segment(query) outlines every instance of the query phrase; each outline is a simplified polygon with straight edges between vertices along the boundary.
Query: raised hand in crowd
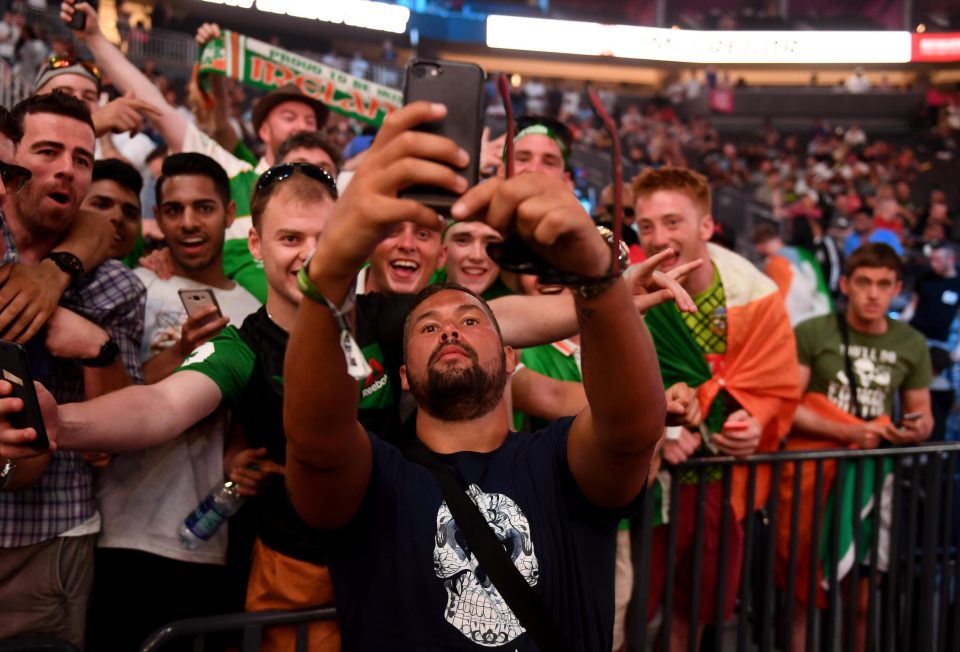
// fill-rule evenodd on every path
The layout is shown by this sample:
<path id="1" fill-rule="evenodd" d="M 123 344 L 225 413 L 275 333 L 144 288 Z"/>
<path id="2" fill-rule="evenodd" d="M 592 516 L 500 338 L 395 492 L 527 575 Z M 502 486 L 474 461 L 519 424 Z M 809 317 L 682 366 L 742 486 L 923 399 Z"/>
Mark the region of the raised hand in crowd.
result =
<path id="1" fill-rule="evenodd" d="M 713 434 L 712 440 L 720 451 L 729 455 L 737 457 L 743 457 L 751 455 L 756 449 L 759 443 L 762 432 L 762 428 L 759 422 L 744 409 L 739 409 L 729 415 L 720 433 Z"/>
<path id="2" fill-rule="evenodd" d="M 679 432 L 679 437 L 676 439 L 669 439 L 664 437 L 661 450 L 663 459 L 669 464 L 676 465 L 683 463 L 688 459 L 700 448 L 702 441 L 701 436 L 698 432 L 694 432 L 684 427 L 680 427 Z"/>
<path id="3" fill-rule="evenodd" d="M 137 98 L 133 92 L 128 92 L 124 96 L 116 98 L 99 109 L 92 116 L 97 137 L 112 133 L 129 133 L 134 135 L 142 131 L 145 119 L 162 117 L 161 111 L 151 104 Z"/>
<path id="4" fill-rule="evenodd" d="M 678 382 L 666 389 L 665 395 L 667 403 L 667 426 L 682 426 L 690 428 L 694 428 L 700 424 L 702 417 L 700 406 L 695 389 L 682 382 Z"/>
<path id="5" fill-rule="evenodd" d="M 662 262 L 675 253 L 672 249 L 668 248 L 631 267 L 625 272 L 625 278 L 634 297 L 634 305 L 642 312 L 664 302 L 674 300 L 681 312 L 697 312 L 696 304 L 681 285 L 689 273 L 701 267 L 704 261 L 699 259 L 675 267 L 666 272 L 661 272 L 657 268 Z"/>
<path id="6" fill-rule="evenodd" d="M 224 465 L 229 467 L 228 477 L 238 485 L 238 494 L 246 496 L 254 496 L 263 492 L 271 475 L 284 475 L 285 471 L 283 466 L 266 458 L 267 448 L 252 449 L 248 448 L 237 453 L 229 465 Z"/>
<path id="7" fill-rule="evenodd" d="M 197 30 L 195 37 L 195 41 L 198 47 L 202 47 L 211 40 L 222 36 L 221 30 L 218 24 L 214 23 L 203 23 Z"/>
<path id="8" fill-rule="evenodd" d="M 186 119 L 166 101 L 161 92 L 101 31 L 97 12 L 88 2 L 81 2 L 74 5 L 68 2 L 62 2 L 60 15 L 63 20 L 69 22 L 77 11 L 82 12 L 87 16 L 84 30 L 72 32 L 90 51 L 96 61 L 117 87 L 130 95 L 115 110 L 127 118 L 131 117 L 126 110 L 132 108 L 141 115 L 145 112 L 152 121 L 153 126 L 159 131 L 172 151 L 179 151 L 186 131 Z"/>
<path id="9" fill-rule="evenodd" d="M 489 127 L 484 127 L 481 140 L 480 161 L 480 171 L 483 176 L 501 176 L 504 167 L 503 155 L 506 133 L 495 139 L 490 139 L 490 131 Z"/>

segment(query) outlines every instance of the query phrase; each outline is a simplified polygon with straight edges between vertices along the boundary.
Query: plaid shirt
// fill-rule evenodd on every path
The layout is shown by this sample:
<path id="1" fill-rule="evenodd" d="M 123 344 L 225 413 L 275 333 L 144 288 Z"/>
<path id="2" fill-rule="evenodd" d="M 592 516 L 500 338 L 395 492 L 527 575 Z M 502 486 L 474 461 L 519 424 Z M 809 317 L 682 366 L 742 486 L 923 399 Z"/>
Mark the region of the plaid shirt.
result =
<path id="1" fill-rule="evenodd" d="M 91 471 L 79 452 L 58 452 L 54 453 L 44 474 L 35 485 L 12 492 L 0 493 L 0 548 L 25 546 L 52 539 L 90 519 L 96 511 Z M 143 383 L 142 368 L 139 355 L 144 326 L 145 288 L 133 272 L 118 262 L 110 260 L 102 264 L 83 277 L 63 294 L 60 304 L 101 325 L 118 345 L 126 371 L 136 383 Z M 49 389 L 59 403 L 84 400 L 83 366 L 76 361 L 50 358 Z M 8 256 L 12 248 L 12 241 L 5 238 Z M 0 227 L 6 234 L 6 227 L 0 214 Z M 140 415 L 117 415 L 121 417 L 136 418 Z"/>

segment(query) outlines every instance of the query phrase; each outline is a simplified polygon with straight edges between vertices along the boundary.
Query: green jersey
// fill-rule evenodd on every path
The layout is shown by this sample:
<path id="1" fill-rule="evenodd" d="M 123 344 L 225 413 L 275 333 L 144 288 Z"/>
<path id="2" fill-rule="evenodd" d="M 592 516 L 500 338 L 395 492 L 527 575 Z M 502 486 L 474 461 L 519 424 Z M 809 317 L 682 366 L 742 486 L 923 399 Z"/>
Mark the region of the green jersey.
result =
<path id="1" fill-rule="evenodd" d="M 849 354 L 857 388 L 858 404 L 864 419 L 872 419 L 884 414 L 893 417 L 893 396 L 900 390 L 922 389 L 928 387 L 932 381 L 931 361 L 927 345 L 923 335 L 908 325 L 888 318 L 886 332 L 881 335 L 871 335 L 849 328 Z M 803 321 L 795 329 L 799 363 L 810 368 L 811 373 L 808 391 L 824 394 L 841 409 L 851 413 L 850 388 L 845 370 L 842 340 L 835 315 L 829 314 Z"/>

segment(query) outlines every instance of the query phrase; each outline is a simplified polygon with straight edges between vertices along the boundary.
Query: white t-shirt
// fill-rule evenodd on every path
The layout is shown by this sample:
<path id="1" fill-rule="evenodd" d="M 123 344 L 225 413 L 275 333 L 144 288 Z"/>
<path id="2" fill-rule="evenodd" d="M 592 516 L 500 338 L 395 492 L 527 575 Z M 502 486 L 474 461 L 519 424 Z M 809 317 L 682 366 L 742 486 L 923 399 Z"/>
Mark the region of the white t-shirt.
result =
<path id="1" fill-rule="evenodd" d="M 146 161 L 146 157 L 155 150 L 157 146 L 155 142 L 147 136 L 143 134 L 132 135 L 128 132 L 119 134 L 110 134 L 111 142 L 120 155 L 130 163 L 144 177 L 150 173 Z M 99 138 L 95 147 L 95 160 L 103 159 Z"/>
<path id="2" fill-rule="evenodd" d="M 102 531 L 98 543 L 100 547 L 134 549 L 181 561 L 216 564 L 225 564 L 227 537 L 224 527 L 211 541 L 194 551 L 187 550 L 177 539 L 177 527 L 223 477 L 223 451 L 228 412 L 221 409 L 175 439 L 155 447 L 115 456 L 97 482 L 97 497 L 103 519 Z M 261 306 L 254 296 L 238 285 L 232 291 L 220 290 L 176 275 L 165 282 L 148 270 L 141 268 L 135 271 L 147 290 L 142 359 L 147 360 L 177 341 L 186 316 L 178 293 L 180 289 L 212 289 L 223 314 L 229 317 L 232 325 L 239 327 L 245 318 Z"/>

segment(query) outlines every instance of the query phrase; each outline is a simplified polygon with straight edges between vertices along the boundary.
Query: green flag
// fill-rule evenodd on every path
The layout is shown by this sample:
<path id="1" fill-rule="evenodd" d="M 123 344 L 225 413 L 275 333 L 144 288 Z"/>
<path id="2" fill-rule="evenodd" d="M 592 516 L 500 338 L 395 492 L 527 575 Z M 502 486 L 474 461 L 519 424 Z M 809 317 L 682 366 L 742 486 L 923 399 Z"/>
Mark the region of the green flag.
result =
<path id="1" fill-rule="evenodd" d="M 877 566 L 883 572 L 887 567 L 890 517 L 892 505 L 893 460 L 889 458 L 879 459 L 867 458 L 862 461 L 862 473 L 860 478 L 861 500 L 858 506 L 855 501 L 856 485 L 856 462 L 840 461 L 844 466 L 844 480 L 842 488 L 835 481 L 824 513 L 820 550 L 825 590 L 829 590 L 828 584 L 831 565 L 836 563 L 838 581 L 843 579 L 851 570 L 855 564 L 869 564 L 873 531 L 877 524 L 876 515 L 880 515 L 880 525 Z M 831 553 L 834 526 L 834 512 L 838 491 L 840 496 L 839 543 L 836 559 Z M 856 534 L 856 556 L 854 544 L 854 521 L 855 509 L 859 511 L 860 517 L 859 528 Z M 877 492 L 876 481 L 876 464 L 881 464 L 881 488 Z M 876 495 L 880 496 L 879 511 L 876 504 Z"/>
<path id="2" fill-rule="evenodd" d="M 403 97 L 400 91 L 354 77 L 340 70 L 309 59 L 295 53 L 224 29 L 221 38 L 214 39 L 205 44 L 199 53 L 198 74 L 201 80 L 205 74 L 216 73 L 268 92 L 287 84 L 294 84 L 306 95 L 322 102 L 332 110 L 347 117 L 378 125 L 393 111 L 403 106 Z"/>

